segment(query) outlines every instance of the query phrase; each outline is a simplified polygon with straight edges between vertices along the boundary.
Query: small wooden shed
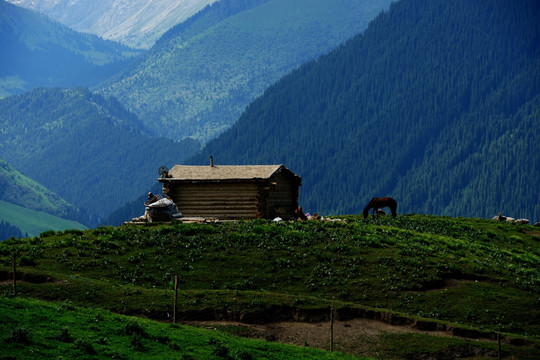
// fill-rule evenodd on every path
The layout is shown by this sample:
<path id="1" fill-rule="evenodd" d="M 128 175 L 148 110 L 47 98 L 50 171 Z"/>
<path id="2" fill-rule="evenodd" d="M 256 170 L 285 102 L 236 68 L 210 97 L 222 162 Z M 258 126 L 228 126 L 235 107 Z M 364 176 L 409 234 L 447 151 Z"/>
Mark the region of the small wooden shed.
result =
<path id="1" fill-rule="evenodd" d="M 294 212 L 298 205 L 299 188 L 302 179 L 283 165 L 263 165 L 227 166 L 210 164 L 210 166 L 196 166 L 176 165 L 158 181 L 163 183 L 163 192 L 174 201 L 181 213 L 186 217 L 199 217 L 223 219 L 239 219 L 262 218 L 272 219 L 278 217 L 289 219 L 294 217 Z"/>

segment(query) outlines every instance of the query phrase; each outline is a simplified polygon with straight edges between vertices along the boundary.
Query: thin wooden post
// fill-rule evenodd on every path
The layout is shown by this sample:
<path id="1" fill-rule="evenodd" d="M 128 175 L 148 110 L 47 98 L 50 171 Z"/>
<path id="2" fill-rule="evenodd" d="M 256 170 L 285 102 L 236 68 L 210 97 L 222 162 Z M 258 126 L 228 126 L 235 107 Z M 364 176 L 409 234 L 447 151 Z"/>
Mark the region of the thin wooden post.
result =
<path id="1" fill-rule="evenodd" d="M 17 293 L 16 274 L 16 252 L 13 252 L 13 295 L 15 296 Z"/>
<path id="2" fill-rule="evenodd" d="M 501 346 L 501 340 L 500 333 L 497 333 L 498 352 L 498 360 L 501 360 L 502 359 Z"/>
<path id="3" fill-rule="evenodd" d="M 177 304 L 178 286 L 178 275 L 175 275 L 174 288 L 174 292 L 175 292 L 174 297 L 174 301 L 173 318 L 173 323 L 176 323 L 177 311 Z"/>
<path id="4" fill-rule="evenodd" d="M 334 332 L 334 308 L 333 303 L 330 309 L 330 352 L 333 352 Z"/>

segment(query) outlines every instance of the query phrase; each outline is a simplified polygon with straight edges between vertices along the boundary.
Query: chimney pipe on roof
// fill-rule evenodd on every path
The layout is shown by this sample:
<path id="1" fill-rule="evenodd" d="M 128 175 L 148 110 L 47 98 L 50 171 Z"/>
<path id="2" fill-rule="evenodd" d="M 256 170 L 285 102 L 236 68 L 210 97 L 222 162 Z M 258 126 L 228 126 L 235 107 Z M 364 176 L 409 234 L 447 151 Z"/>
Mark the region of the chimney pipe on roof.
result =
<path id="1" fill-rule="evenodd" d="M 213 167 L 214 167 L 213 156 L 210 156 L 210 166 Z"/>

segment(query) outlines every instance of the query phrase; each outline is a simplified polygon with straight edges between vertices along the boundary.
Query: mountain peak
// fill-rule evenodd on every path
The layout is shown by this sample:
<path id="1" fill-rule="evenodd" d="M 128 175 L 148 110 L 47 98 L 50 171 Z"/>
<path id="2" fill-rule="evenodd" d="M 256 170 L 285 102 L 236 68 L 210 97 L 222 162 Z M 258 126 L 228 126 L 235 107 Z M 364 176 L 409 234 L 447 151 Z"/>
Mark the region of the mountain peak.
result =
<path id="1" fill-rule="evenodd" d="M 95 34 L 105 39 L 117 41 L 135 48 L 150 48 L 155 41 L 166 31 L 171 27 L 185 20 L 216 0 L 132 0 L 128 1 L 122 0 L 101 1 L 91 0 L 7 0 L 19 6 L 29 8 L 44 14 L 79 32 Z"/>

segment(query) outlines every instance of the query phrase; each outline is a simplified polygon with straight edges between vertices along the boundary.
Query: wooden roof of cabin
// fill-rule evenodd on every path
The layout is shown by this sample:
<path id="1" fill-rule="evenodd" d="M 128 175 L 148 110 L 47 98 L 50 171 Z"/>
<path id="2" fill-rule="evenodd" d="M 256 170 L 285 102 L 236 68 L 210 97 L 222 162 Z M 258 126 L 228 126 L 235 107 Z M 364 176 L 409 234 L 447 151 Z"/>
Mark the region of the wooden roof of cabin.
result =
<path id="1" fill-rule="evenodd" d="M 268 179 L 279 172 L 286 171 L 292 176 L 296 177 L 300 180 L 301 179 L 283 165 L 231 165 L 199 166 L 176 165 L 168 172 L 169 178 L 166 180 L 195 180 L 199 181 L 240 180 L 247 180 Z"/>

